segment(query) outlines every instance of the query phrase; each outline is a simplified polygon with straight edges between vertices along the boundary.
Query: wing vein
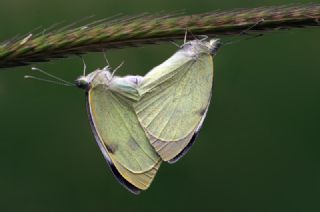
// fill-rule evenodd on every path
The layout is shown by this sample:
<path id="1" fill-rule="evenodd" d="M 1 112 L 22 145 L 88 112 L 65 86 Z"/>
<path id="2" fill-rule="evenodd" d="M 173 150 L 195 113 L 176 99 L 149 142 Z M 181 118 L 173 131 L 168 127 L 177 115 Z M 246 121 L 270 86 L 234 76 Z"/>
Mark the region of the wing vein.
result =
<path id="1" fill-rule="evenodd" d="M 124 125 L 132 137 L 132 131 L 130 130 L 130 126 L 129 128 L 126 121 L 125 120 L 125 116 L 124 118 L 122 114 L 117 107 L 115 107 L 119 115 L 122 120 L 122 121 L 124 124 Z M 157 161 L 153 161 L 155 160 L 146 152 L 145 151 L 138 142 L 134 139 L 133 140 L 140 148 L 148 158 L 154 162 L 158 162 Z M 120 104 L 122 104 L 116 96 L 115 97 L 113 93 L 112 95 L 115 100 L 116 101 Z M 138 163 L 140 167 L 141 167 L 140 163 Z"/>

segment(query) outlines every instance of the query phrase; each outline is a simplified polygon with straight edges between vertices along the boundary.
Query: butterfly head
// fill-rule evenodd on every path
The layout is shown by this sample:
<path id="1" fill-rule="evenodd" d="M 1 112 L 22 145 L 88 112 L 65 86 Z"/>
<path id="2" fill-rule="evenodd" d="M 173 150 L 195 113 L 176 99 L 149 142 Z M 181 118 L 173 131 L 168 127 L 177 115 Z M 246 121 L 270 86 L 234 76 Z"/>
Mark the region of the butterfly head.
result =
<path id="1" fill-rule="evenodd" d="M 108 67 L 105 67 L 105 68 L 94 71 L 86 76 L 84 75 L 81 76 L 76 79 L 75 83 L 77 87 L 85 90 L 89 90 L 91 88 L 96 86 L 97 85 L 102 84 L 108 86 L 112 82 L 114 77 L 113 74 Z"/>
<path id="2" fill-rule="evenodd" d="M 81 76 L 77 78 L 75 82 L 76 86 L 79 88 L 87 90 L 89 87 L 90 82 L 89 81 L 87 77 L 88 76 Z"/>
<path id="3" fill-rule="evenodd" d="M 220 47 L 222 46 L 222 41 L 221 43 L 220 39 L 211 39 L 208 43 L 207 45 L 211 55 L 215 55 Z"/>

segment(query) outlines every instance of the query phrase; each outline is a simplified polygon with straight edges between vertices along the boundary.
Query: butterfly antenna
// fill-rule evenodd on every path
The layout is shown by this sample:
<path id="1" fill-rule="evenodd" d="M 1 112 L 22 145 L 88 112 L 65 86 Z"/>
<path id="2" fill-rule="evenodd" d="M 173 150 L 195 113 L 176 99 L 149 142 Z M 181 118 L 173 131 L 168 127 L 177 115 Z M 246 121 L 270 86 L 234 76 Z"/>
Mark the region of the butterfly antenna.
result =
<path id="1" fill-rule="evenodd" d="M 106 54 L 106 52 L 107 51 L 103 50 L 103 55 L 105 60 L 107 64 L 108 65 L 104 68 L 106 68 L 110 67 L 110 64 L 108 60 Z"/>
<path id="2" fill-rule="evenodd" d="M 248 28 L 244 30 L 240 33 L 240 35 L 247 34 L 250 30 L 254 28 L 258 25 L 264 22 L 265 21 L 263 18 L 261 19 Z"/>
<path id="3" fill-rule="evenodd" d="M 182 45 L 180 45 L 173 41 L 170 41 L 173 45 L 179 48 L 183 47 L 185 45 L 187 41 L 187 37 L 188 29 L 186 28 L 184 37 L 184 41 Z"/>
<path id="4" fill-rule="evenodd" d="M 175 46 L 179 48 L 181 48 L 181 46 L 175 42 L 174 41 L 170 41 L 170 43 L 171 43 Z"/>
<path id="5" fill-rule="evenodd" d="M 120 66 L 119 64 L 113 71 L 111 75 L 111 79 L 112 78 L 118 69 L 121 68 L 124 63 L 124 60 L 121 64 L 120 62 Z"/>
<path id="6" fill-rule="evenodd" d="M 106 55 L 106 51 L 104 49 L 103 51 L 103 55 L 106 62 L 109 67 L 110 65 Z"/>
<path id="7" fill-rule="evenodd" d="M 87 67 L 83 57 L 80 55 L 78 56 L 81 58 L 83 65 L 83 76 L 86 76 L 86 69 Z"/>
<path id="8" fill-rule="evenodd" d="M 248 34 L 248 32 L 258 25 L 264 22 L 265 20 L 263 19 L 261 19 L 255 23 L 251 26 L 244 30 L 239 33 L 238 35 L 244 35 Z M 248 38 L 242 39 L 244 38 L 240 39 L 236 39 L 236 38 L 231 40 L 224 43 L 226 45 L 228 45 L 239 42 L 240 41 L 241 41 L 254 38 L 259 37 L 264 35 L 262 34 L 257 34 L 259 35 L 254 35 Z"/>
<path id="9" fill-rule="evenodd" d="M 32 67 L 31 70 L 37 71 L 43 74 L 56 80 L 58 81 L 48 80 L 51 81 L 56 82 L 61 84 L 65 84 L 70 86 L 74 86 L 74 84 L 65 80 L 62 79 L 58 77 L 48 73 L 45 71 L 41 69 L 34 67 Z M 39 78 L 31 76 L 27 76 L 27 78 L 34 78 L 41 79 L 43 78 Z M 45 80 L 47 79 L 42 79 Z"/>
<path id="10" fill-rule="evenodd" d="M 187 43 L 187 39 L 188 29 L 186 28 L 184 39 L 184 43 L 179 47 L 181 48 Z M 193 37 L 195 40 L 196 38 L 192 33 L 190 30 L 189 32 Z"/>
<path id="11" fill-rule="evenodd" d="M 68 84 L 61 82 L 51 80 L 35 77 L 36 76 L 25 75 L 24 78 L 27 79 L 32 79 L 36 80 L 50 83 L 58 85 L 68 86 L 71 87 L 71 86 L 75 87 L 76 86 L 72 84 Z"/>
<path id="12" fill-rule="evenodd" d="M 255 34 L 257 35 L 252 35 L 249 37 L 239 39 L 231 41 L 224 43 L 224 45 L 229 45 L 233 44 L 247 40 L 248 40 L 259 37 L 263 36 L 265 34 Z"/>
<path id="13" fill-rule="evenodd" d="M 193 39 L 197 40 L 199 39 L 195 36 L 197 35 L 194 35 L 190 30 L 189 32 L 193 38 Z"/>
<path id="14" fill-rule="evenodd" d="M 182 46 L 186 44 L 187 42 L 187 37 L 188 29 L 186 28 L 184 39 L 184 44 Z M 196 36 L 190 31 L 189 32 L 193 38 L 194 39 L 198 40 Z"/>
<path id="15" fill-rule="evenodd" d="M 204 41 L 208 39 L 208 36 L 206 35 L 198 35 L 198 37 L 203 37 L 199 40 L 201 41 Z"/>
<path id="16" fill-rule="evenodd" d="M 186 27 L 184 39 L 184 45 L 187 41 L 187 35 L 188 29 Z"/>

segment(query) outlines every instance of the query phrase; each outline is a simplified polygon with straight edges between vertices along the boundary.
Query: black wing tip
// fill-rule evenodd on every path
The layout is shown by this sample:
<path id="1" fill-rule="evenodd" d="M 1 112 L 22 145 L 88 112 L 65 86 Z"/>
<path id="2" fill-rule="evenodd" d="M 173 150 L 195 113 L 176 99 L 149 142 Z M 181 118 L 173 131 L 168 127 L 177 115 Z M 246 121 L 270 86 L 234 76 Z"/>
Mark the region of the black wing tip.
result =
<path id="1" fill-rule="evenodd" d="M 138 188 L 126 180 L 119 172 L 112 162 L 110 162 L 107 158 L 107 162 L 113 174 L 119 183 L 127 189 L 127 190 L 136 195 L 139 195 L 141 191 L 142 190 Z"/>
<path id="2" fill-rule="evenodd" d="M 199 131 L 198 131 L 196 132 L 195 132 L 190 140 L 190 141 L 186 147 L 177 155 L 172 159 L 167 161 L 169 164 L 173 164 L 177 162 L 179 160 L 185 155 L 187 154 L 187 153 L 195 142 L 197 137 L 199 133 Z"/>

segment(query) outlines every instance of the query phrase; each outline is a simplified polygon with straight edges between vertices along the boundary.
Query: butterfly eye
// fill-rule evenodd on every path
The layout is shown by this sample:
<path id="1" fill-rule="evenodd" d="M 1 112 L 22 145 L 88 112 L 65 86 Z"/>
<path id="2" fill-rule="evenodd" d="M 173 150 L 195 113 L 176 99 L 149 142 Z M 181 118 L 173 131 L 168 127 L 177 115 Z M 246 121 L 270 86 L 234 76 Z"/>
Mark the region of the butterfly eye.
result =
<path id="1" fill-rule="evenodd" d="M 82 89 L 88 89 L 89 85 L 89 83 L 86 77 L 82 76 L 78 78 L 75 82 L 76 86 Z"/>
<path id="2" fill-rule="evenodd" d="M 210 53 L 211 55 L 215 55 L 218 50 L 222 45 L 222 42 L 219 40 L 214 40 L 214 39 L 210 41 Z"/>

